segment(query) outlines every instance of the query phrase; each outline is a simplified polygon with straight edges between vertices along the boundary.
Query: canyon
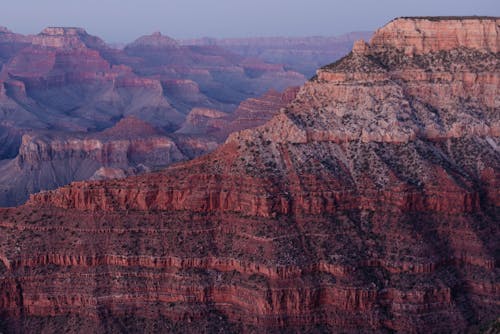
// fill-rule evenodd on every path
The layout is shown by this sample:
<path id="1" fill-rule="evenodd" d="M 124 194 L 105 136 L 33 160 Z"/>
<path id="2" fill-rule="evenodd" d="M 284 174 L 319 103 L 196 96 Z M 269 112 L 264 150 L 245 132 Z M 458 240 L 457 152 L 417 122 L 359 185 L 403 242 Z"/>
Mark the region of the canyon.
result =
<path id="1" fill-rule="evenodd" d="M 59 187 L 75 181 L 94 179 L 118 178 L 161 169 L 175 162 L 189 160 L 212 151 L 222 144 L 231 132 L 255 127 L 263 124 L 289 103 L 295 96 L 298 88 L 289 88 L 282 93 L 272 90 L 260 97 L 244 100 L 233 113 L 225 113 L 217 110 L 198 108 L 193 108 L 176 132 L 169 133 L 133 116 L 124 117 L 112 127 L 102 131 L 89 133 L 73 132 L 40 131 L 27 133 L 22 136 L 17 157 L 0 161 L 0 203 L 4 206 L 15 206 L 25 202 L 30 194 Z"/>
<path id="2" fill-rule="evenodd" d="M 279 93 L 270 91 L 249 106 L 244 101 L 232 115 L 218 108 L 202 107 L 192 110 L 179 126 L 178 136 L 212 135 L 222 145 L 206 155 L 156 171 L 126 178 L 75 182 L 58 189 L 32 194 L 24 206 L 0 209 L 0 331 L 19 333 L 58 332 L 181 332 L 185 333 L 240 332 L 444 333 L 463 333 L 493 326 L 500 313 L 499 247 L 500 187 L 500 52 L 500 17 L 407 17 L 395 19 L 375 32 L 369 43 L 360 39 L 345 57 L 317 70 L 316 75 L 299 88 Z M 223 135 L 226 124 L 246 124 L 245 115 L 254 112 L 263 125 Z M 149 159 L 178 156 L 171 141 L 160 144 L 168 149 Z M 163 130 L 142 125 L 147 141 L 162 137 Z M 162 47 L 179 48 L 173 41 L 158 42 Z M 120 138 L 123 124 L 110 131 Z M 90 137 L 73 145 L 91 145 Z M 139 119 L 124 120 L 136 126 Z"/>
<path id="3" fill-rule="evenodd" d="M 305 77 L 299 73 L 284 70 L 282 65 L 265 63 L 257 59 L 249 59 L 236 55 L 217 47 L 187 47 L 178 45 L 175 41 L 158 33 L 140 38 L 122 50 L 109 47 L 99 38 L 88 34 L 82 28 L 46 28 L 39 35 L 25 36 L 12 33 L 5 29 L 0 32 L 0 100 L 2 125 L 17 128 L 50 129 L 72 131 L 78 130 L 83 131 L 101 130 L 115 124 L 121 117 L 134 116 L 169 131 L 178 128 L 187 113 L 194 107 L 216 108 L 228 112 L 233 111 L 244 99 L 260 96 L 271 88 L 279 90 L 304 83 Z"/>
<path id="4" fill-rule="evenodd" d="M 36 35 L 21 35 L 4 28 L 0 30 L 0 206 L 13 206 L 23 204 L 30 194 L 90 178 L 99 170 L 99 177 L 119 177 L 164 167 L 176 161 L 190 159 L 213 150 L 226 139 L 230 132 L 262 124 L 284 106 L 279 96 L 286 88 L 301 85 L 307 78 L 301 73 L 286 69 L 287 65 L 266 62 L 256 57 L 245 57 L 215 45 L 186 45 L 158 32 L 141 37 L 121 49 L 111 47 L 98 37 L 88 34 L 83 28 L 61 27 L 49 27 Z M 87 142 L 126 119 L 136 119 L 147 123 L 162 132 L 162 142 L 145 144 L 140 135 L 135 139 L 130 136 L 126 145 L 120 137 L 115 140 L 107 136 L 106 145 L 87 145 Z M 215 133 L 209 128 L 187 129 L 200 110 L 212 110 L 225 116 L 221 126 L 228 128 Z M 142 151 L 148 148 L 152 151 L 141 156 L 158 155 L 157 145 L 170 145 L 180 152 L 172 160 L 168 155 L 155 161 L 138 161 L 137 156 L 128 160 L 123 155 L 138 145 Z M 108 150 L 116 145 L 121 146 L 120 163 L 102 157 L 101 149 Z M 260 108 L 260 99 L 270 99 L 267 108 Z M 343 38 L 344 43 L 353 43 L 352 38 Z M 252 103 L 257 104 L 252 114 Z"/>

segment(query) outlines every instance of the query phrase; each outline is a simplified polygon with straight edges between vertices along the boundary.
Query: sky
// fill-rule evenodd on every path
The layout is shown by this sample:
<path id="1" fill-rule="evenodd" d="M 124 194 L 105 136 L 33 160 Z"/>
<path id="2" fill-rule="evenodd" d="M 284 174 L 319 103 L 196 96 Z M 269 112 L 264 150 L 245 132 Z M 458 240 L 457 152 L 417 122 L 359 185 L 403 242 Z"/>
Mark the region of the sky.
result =
<path id="1" fill-rule="evenodd" d="M 500 0 L 305 0 L 0 0 L 0 25 L 22 34 L 34 34 L 49 26 L 76 26 L 85 28 L 89 33 L 99 36 L 108 42 L 122 43 L 131 41 L 142 35 L 158 31 L 175 38 L 218 37 L 289 36 L 331 36 L 353 31 L 372 31 L 398 16 L 477 15 L 500 16 Z"/>

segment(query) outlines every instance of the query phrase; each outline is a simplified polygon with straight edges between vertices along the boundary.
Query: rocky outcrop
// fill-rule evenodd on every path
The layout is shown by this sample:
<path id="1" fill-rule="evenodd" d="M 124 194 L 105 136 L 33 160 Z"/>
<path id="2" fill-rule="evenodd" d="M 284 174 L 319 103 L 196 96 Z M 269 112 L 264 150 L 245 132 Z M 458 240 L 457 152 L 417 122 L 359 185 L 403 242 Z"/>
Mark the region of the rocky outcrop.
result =
<path id="1" fill-rule="evenodd" d="M 16 158 L 0 166 L 2 171 L 0 201 L 5 205 L 14 205 L 24 202 L 30 193 L 37 192 L 44 189 L 52 189 L 69 183 L 76 180 L 97 179 L 114 178 L 121 176 L 133 175 L 160 168 L 175 162 L 186 159 L 173 140 L 163 132 L 140 120 L 130 117 L 122 120 L 114 127 L 93 135 L 59 135 L 47 134 L 43 135 L 25 134 L 22 138 L 19 153 Z"/>
<path id="2" fill-rule="evenodd" d="M 462 48 L 474 49 L 481 50 L 485 52 L 496 53 L 500 51 L 500 20 L 496 17 L 439 17 L 417 18 L 408 17 L 400 18 L 394 20 L 382 28 L 376 31 L 371 40 L 371 45 L 374 50 L 384 51 L 388 48 L 396 48 L 409 55 L 414 54 L 423 54 Z"/>
<path id="3" fill-rule="evenodd" d="M 499 136 L 500 118 L 495 111 L 498 107 L 499 79 L 497 73 L 498 54 L 489 45 L 498 38 L 497 30 L 491 28 L 497 21 L 490 19 L 438 19 L 404 19 L 396 19 L 375 33 L 370 43 L 358 42 L 352 52 L 341 61 L 319 70 L 314 82 L 306 84 L 300 95 L 317 109 L 317 113 L 307 115 L 306 119 L 299 115 L 295 120 L 304 126 L 312 140 L 341 141 L 358 140 L 384 142 L 407 142 L 418 137 L 430 139 L 459 138 L 466 136 Z M 463 34 L 474 34 L 479 30 L 484 32 L 484 43 L 475 44 L 463 38 Z M 311 96 L 320 96 L 331 93 L 337 98 L 328 105 L 321 105 L 322 100 L 312 101 Z M 308 130 L 308 125 L 313 117 L 320 117 L 321 127 Z M 459 31 L 454 43 L 464 42 L 459 47 L 445 42 L 453 39 L 452 31 Z M 333 111 L 330 118 L 321 117 L 321 107 Z M 415 47 L 410 53 L 402 41 Z M 450 36 L 439 39 L 444 30 Z M 476 114 L 476 108 L 484 110 L 488 117 L 484 113 Z M 437 40 L 432 42 L 431 34 Z"/>
<path id="4" fill-rule="evenodd" d="M 49 27 L 44 29 L 41 33 L 33 37 L 32 43 L 35 45 L 39 45 L 44 47 L 57 48 L 85 48 L 86 46 L 84 42 L 81 37 L 87 35 L 86 31 L 81 28 L 52 27 Z"/>
<path id="5" fill-rule="evenodd" d="M 212 132 L 219 131 L 223 130 L 227 125 L 227 119 L 230 115 L 227 113 L 212 109 L 200 108 L 194 108 L 187 116 L 185 121 L 181 127 L 177 132 L 185 134 L 208 134 Z"/>
<path id="6" fill-rule="evenodd" d="M 114 138 L 106 140 L 90 137 L 80 139 L 76 137 L 67 139 L 63 138 L 49 138 L 41 136 L 33 137 L 26 134 L 23 138 L 17 161 L 22 169 L 26 163 L 32 168 L 43 162 L 70 159 L 74 157 L 94 160 L 104 164 L 119 163 L 126 164 L 130 161 L 141 162 L 158 166 L 163 166 L 168 164 L 172 161 L 181 160 L 182 156 L 174 143 L 167 136 L 126 138 Z M 141 155 L 152 155 L 149 158 Z"/>
<path id="7" fill-rule="evenodd" d="M 246 100 L 242 102 L 232 115 L 232 119 L 229 125 L 226 133 L 234 132 L 256 127 L 261 125 L 268 121 L 279 112 L 279 110 L 285 107 L 294 100 L 299 90 L 299 87 L 290 87 L 281 93 L 273 90 L 268 91 L 263 96 Z"/>
<path id="8" fill-rule="evenodd" d="M 0 210 L 0 312 L 5 328 L 11 331 L 76 331 L 82 323 L 88 331 L 158 331 L 211 332 L 221 329 L 228 332 L 307 332 L 386 333 L 390 332 L 431 333 L 476 331 L 498 319 L 500 297 L 498 279 L 500 184 L 499 134 L 493 130 L 498 118 L 498 69 L 492 65 L 497 56 L 486 49 L 464 47 L 409 56 L 398 47 L 372 53 L 372 45 L 357 43 L 354 52 L 340 61 L 320 70 L 317 77 L 302 86 L 295 100 L 262 126 L 231 135 L 223 146 L 206 156 L 172 166 L 164 171 L 122 179 L 77 183 L 55 190 L 33 195 L 24 207 Z M 432 123 L 441 126 L 436 134 L 428 134 Z M 468 74 L 478 72 L 478 79 L 468 82 Z"/>

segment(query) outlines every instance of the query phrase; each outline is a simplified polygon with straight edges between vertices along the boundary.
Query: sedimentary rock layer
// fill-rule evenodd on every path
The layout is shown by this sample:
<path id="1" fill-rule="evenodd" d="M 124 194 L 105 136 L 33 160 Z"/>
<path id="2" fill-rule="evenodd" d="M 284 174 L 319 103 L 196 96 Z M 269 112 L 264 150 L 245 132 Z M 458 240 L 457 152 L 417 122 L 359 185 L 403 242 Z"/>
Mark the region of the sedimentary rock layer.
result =
<path id="1" fill-rule="evenodd" d="M 207 156 L 170 167 L 164 171 L 119 180 L 80 182 L 52 191 L 33 195 L 24 207 L 0 210 L 0 312 L 4 329 L 15 332 L 63 331 L 90 331 L 215 332 L 270 332 L 421 333 L 466 332 L 494 322 L 500 312 L 499 258 L 500 168 L 498 54 L 480 44 L 410 53 L 396 41 L 385 40 L 383 51 L 376 43 L 357 43 L 352 53 L 336 63 L 319 70 L 316 77 L 302 87 L 293 102 L 263 126 L 231 135 L 223 146 Z M 405 36 L 409 19 L 400 19 L 387 26 L 400 32 L 394 39 L 413 40 Z M 487 30 L 490 21 L 468 19 L 464 29 Z M 430 19 L 413 19 L 414 25 L 424 27 Z"/>
<path id="2" fill-rule="evenodd" d="M 25 202 L 30 194 L 42 190 L 53 189 L 75 181 L 124 177 L 162 168 L 175 162 L 187 159 L 173 140 L 162 131 L 145 122 L 131 117 L 120 120 L 115 126 L 104 131 L 92 134 L 71 134 L 46 132 L 41 134 L 23 134 L 17 156 L 11 160 L 4 160 L 0 166 L 0 203 L 5 206 L 14 206 Z"/>

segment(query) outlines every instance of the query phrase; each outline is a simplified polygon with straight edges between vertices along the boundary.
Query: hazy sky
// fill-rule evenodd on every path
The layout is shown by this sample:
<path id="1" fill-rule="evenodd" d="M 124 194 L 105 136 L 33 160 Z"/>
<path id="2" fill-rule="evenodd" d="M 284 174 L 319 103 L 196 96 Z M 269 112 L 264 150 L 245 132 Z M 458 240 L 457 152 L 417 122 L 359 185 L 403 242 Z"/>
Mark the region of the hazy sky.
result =
<path id="1" fill-rule="evenodd" d="M 157 31 L 176 38 L 206 37 L 283 36 L 333 35 L 352 31 L 373 30 L 398 16 L 441 15 L 481 15 L 500 16 L 500 0 L 348 0 L 342 1 L 328 0 L 127 0 L 0 0 L 0 24 L 14 31 L 27 34 L 38 32 L 47 26 L 75 26 L 84 27 L 89 33 L 100 36 L 109 42 L 128 42 L 139 36 Z"/>

